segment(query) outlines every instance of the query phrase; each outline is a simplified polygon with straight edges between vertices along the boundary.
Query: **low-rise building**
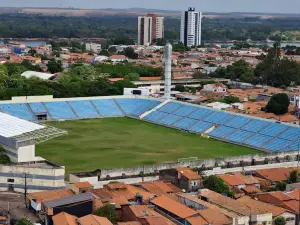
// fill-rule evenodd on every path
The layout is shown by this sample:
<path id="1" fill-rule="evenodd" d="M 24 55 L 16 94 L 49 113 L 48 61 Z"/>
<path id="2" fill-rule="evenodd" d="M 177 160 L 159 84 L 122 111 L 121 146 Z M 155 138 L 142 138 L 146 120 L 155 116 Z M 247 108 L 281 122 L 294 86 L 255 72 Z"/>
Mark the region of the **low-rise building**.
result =
<path id="1" fill-rule="evenodd" d="M 203 86 L 203 90 L 206 91 L 210 91 L 220 93 L 227 93 L 227 86 L 221 83 L 217 83 L 213 84 L 207 84 Z"/>
<path id="2" fill-rule="evenodd" d="M 160 179 L 165 180 L 169 180 L 180 188 L 183 189 L 188 192 L 196 191 L 200 188 L 202 187 L 202 181 L 201 177 L 198 173 L 193 171 L 189 168 L 178 168 L 176 169 L 171 169 L 161 170 L 159 171 L 159 175 Z"/>
<path id="3" fill-rule="evenodd" d="M 100 53 L 102 48 L 101 45 L 102 44 L 94 43 L 90 42 L 92 43 L 88 43 L 84 44 L 86 45 L 86 51 L 89 51 L 95 53 Z"/>
<path id="4" fill-rule="evenodd" d="M 89 182 L 85 181 L 87 182 L 81 182 L 71 183 L 70 185 L 70 189 L 76 194 L 78 194 L 88 192 L 92 190 L 93 188 L 93 184 L 92 186 Z"/>

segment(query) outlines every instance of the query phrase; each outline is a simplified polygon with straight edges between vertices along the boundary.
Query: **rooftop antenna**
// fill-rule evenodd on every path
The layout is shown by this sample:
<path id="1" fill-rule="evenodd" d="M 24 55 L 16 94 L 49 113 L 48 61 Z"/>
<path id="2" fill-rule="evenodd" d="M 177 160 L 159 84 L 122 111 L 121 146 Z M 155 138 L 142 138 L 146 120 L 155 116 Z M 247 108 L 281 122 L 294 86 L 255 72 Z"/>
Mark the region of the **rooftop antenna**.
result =
<path id="1" fill-rule="evenodd" d="M 171 97 L 171 75 L 172 67 L 171 69 L 172 53 L 172 45 L 169 43 L 167 43 L 164 49 L 164 51 L 165 71 L 164 75 L 165 81 L 164 96 L 166 99 L 170 99 Z"/>

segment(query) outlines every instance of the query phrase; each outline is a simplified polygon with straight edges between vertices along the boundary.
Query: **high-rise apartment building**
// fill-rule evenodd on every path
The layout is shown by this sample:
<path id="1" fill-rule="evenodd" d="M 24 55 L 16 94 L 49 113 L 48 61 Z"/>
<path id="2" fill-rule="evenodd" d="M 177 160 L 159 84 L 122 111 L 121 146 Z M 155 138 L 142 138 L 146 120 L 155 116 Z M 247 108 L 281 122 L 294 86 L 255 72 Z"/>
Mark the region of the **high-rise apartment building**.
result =
<path id="1" fill-rule="evenodd" d="M 202 13 L 200 12 L 195 11 L 195 8 L 189 8 L 188 11 L 184 11 L 181 16 L 181 24 L 180 37 L 180 41 L 185 45 L 190 47 L 191 46 L 196 46 L 201 45 L 201 27 Z"/>
<path id="2" fill-rule="evenodd" d="M 138 19 L 138 44 L 141 45 L 145 45 L 153 43 L 153 40 L 164 37 L 164 17 L 158 17 L 154 14 L 147 14 L 147 16 L 139 16 Z"/>

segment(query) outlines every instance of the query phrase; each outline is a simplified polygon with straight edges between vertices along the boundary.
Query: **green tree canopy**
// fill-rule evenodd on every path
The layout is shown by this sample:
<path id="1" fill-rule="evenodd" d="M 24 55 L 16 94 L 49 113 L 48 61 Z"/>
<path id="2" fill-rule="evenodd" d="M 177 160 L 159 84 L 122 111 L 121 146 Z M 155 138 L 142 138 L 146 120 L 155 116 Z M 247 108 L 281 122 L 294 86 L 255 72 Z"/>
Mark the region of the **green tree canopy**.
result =
<path id="1" fill-rule="evenodd" d="M 228 187 L 221 178 L 214 175 L 212 175 L 206 178 L 205 179 L 203 183 L 204 187 L 213 191 L 217 192 L 221 194 L 225 194 L 230 195 L 231 193 Z"/>
<path id="2" fill-rule="evenodd" d="M 16 225 L 33 225 L 32 221 L 31 223 L 30 220 L 26 218 L 21 218 L 23 219 L 19 219 L 16 223 Z"/>
<path id="3" fill-rule="evenodd" d="M 109 220 L 111 221 L 111 223 L 115 224 L 116 222 L 117 217 L 116 216 L 116 211 L 115 206 L 111 204 L 108 204 L 100 208 L 96 209 L 97 210 L 93 213 L 98 216 L 105 217 Z"/>
<path id="4" fill-rule="evenodd" d="M 275 218 L 274 223 L 276 225 L 285 225 L 286 223 L 286 222 L 284 217 L 280 216 L 280 217 Z"/>
<path id="5" fill-rule="evenodd" d="M 296 183 L 298 180 L 298 171 L 296 170 L 294 170 L 290 172 L 289 177 L 289 181 L 292 183 Z"/>
<path id="6" fill-rule="evenodd" d="M 227 104 L 230 104 L 240 102 L 240 101 L 239 97 L 234 96 L 232 95 L 228 95 L 230 96 L 226 96 L 222 99 L 222 103 L 223 102 Z"/>
<path id="7" fill-rule="evenodd" d="M 59 72 L 63 71 L 62 64 L 62 62 L 60 61 L 56 61 L 53 59 L 52 59 L 48 62 L 47 67 L 49 72 L 53 74 Z"/>
<path id="8" fill-rule="evenodd" d="M 185 90 L 185 89 L 184 85 L 180 84 L 176 84 L 175 87 L 175 91 L 184 92 Z"/>
<path id="9" fill-rule="evenodd" d="M 125 48 L 124 51 L 125 56 L 126 56 L 131 59 L 137 59 L 138 58 L 138 54 L 136 53 L 135 52 L 133 48 L 129 47 L 127 48 Z"/>
<path id="10" fill-rule="evenodd" d="M 141 78 L 140 77 L 138 73 L 130 73 L 126 75 L 125 74 L 124 79 L 131 81 L 137 81 Z"/>
<path id="11" fill-rule="evenodd" d="M 266 107 L 266 111 L 272 113 L 277 114 L 275 115 L 280 115 L 284 114 L 288 112 L 288 108 L 290 103 L 290 100 L 287 94 L 283 93 L 279 93 L 272 96 L 268 103 Z"/>

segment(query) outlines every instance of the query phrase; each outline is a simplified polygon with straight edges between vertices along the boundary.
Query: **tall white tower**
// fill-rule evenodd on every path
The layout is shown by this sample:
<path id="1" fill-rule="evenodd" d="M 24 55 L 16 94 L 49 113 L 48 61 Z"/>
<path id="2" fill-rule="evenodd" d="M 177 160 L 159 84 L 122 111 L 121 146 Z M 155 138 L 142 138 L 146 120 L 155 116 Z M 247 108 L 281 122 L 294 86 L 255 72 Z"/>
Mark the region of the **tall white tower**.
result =
<path id="1" fill-rule="evenodd" d="M 165 65 L 164 67 L 165 71 L 164 75 L 165 79 L 164 96 L 166 99 L 170 99 L 171 97 L 171 81 L 172 77 L 171 73 L 172 67 L 172 45 L 169 43 L 165 45 L 164 52 L 164 61 Z"/>
<path id="2" fill-rule="evenodd" d="M 189 7 L 188 11 L 184 11 L 181 16 L 181 24 L 180 37 L 180 41 L 186 46 L 196 46 L 201 45 L 201 29 L 202 17 L 202 13 L 200 12 L 195 11 L 195 8 L 194 8 Z"/>

